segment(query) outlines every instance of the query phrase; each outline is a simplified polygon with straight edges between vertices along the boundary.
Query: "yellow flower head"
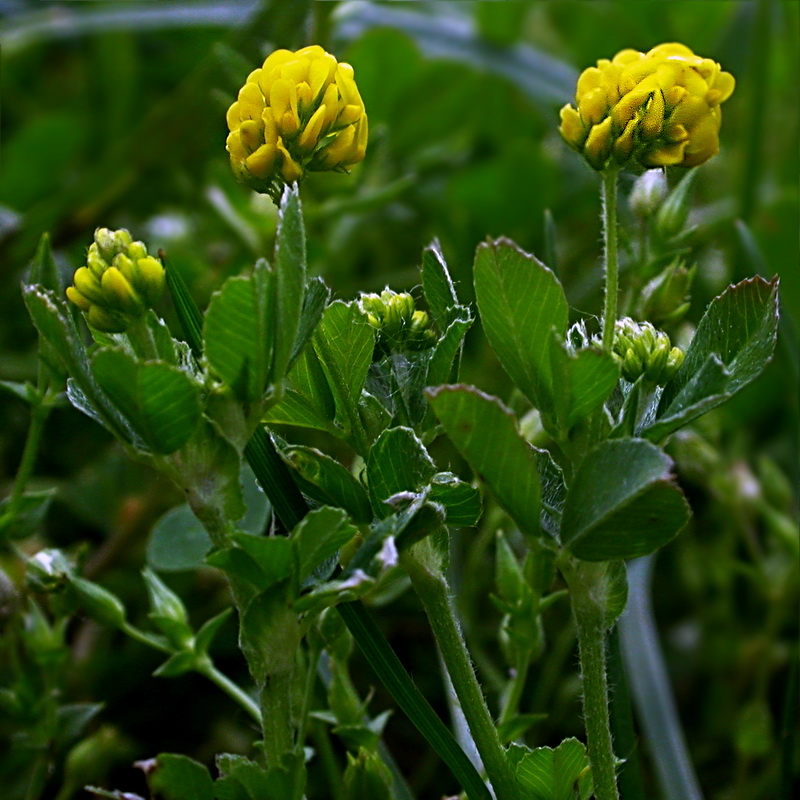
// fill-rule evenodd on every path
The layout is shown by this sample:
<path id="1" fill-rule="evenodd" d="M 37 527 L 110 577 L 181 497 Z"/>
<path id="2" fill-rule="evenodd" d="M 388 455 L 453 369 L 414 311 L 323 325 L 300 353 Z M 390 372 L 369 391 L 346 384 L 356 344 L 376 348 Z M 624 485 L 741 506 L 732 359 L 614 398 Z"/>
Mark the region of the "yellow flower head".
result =
<path id="1" fill-rule="evenodd" d="M 165 283 L 164 267 L 159 260 L 149 255 L 144 244 L 133 240 L 128 231 L 123 229 L 114 231 L 104 228 L 95 230 L 94 241 L 87 251 L 87 263 L 75 272 L 72 285 L 66 289 L 67 298 L 86 314 L 87 322 L 97 330 L 110 333 L 124 332 L 157 302 L 163 291 Z"/>
<path id="2" fill-rule="evenodd" d="M 616 54 L 612 60 L 602 59 L 581 74 L 577 83 L 576 108 L 566 104 L 561 110 L 561 132 L 566 142 L 579 152 L 594 169 L 603 170 L 609 165 L 623 166 L 633 163 L 648 168 L 671 165 L 692 166 L 703 163 L 718 152 L 722 104 L 733 93 L 735 81 L 732 75 L 723 71 L 717 62 L 696 55 L 686 46 L 677 42 L 658 45 L 645 54 L 628 48 Z"/>
<path id="3" fill-rule="evenodd" d="M 367 116 L 354 77 L 353 69 L 348 63 L 338 63 L 336 58 L 315 44 L 297 51 L 278 50 L 269 55 L 261 67 L 252 72 L 226 114 L 230 133 L 226 141 L 232 167 L 237 177 L 255 190 L 277 196 L 282 184 L 300 180 L 306 171 L 333 170 L 343 171 L 362 160 L 365 154 L 368 132 Z"/>

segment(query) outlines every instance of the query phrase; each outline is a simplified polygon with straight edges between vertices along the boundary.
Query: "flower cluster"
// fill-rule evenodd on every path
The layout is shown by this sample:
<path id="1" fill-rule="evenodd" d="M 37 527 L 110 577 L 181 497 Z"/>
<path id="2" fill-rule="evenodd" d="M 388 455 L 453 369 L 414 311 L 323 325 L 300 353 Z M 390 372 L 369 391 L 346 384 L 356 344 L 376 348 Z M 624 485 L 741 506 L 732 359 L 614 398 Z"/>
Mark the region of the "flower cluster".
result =
<path id="1" fill-rule="evenodd" d="M 684 353 L 680 348 L 672 346 L 668 334 L 658 330 L 649 322 L 637 322 L 627 316 L 616 322 L 612 353 L 620 364 L 623 377 L 631 383 L 644 376 L 647 381 L 657 385 L 665 385 L 674 375 L 684 361 Z"/>
<path id="2" fill-rule="evenodd" d="M 379 294 L 362 294 L 360 298 L 360 306 L 367 316 L 368 323 L 379 333 L 379 342 L 385 343 L 390 349 L 401 350 L 422 350 L 433 346 L 437 340 L 436 332 L 431 328 L 431 320 L 426 311 L 416 310 L 414 298 L 409 293 L 396 293 L 388 288 Z"/>
<path id="3" fill-rule="evenodd" d="M 733 92 L 736 80 L 713 60 L 695 55 L 685 44 L 669 43 L 657 46 L 645 53 L 630 49 L 619 51 L 612 60 L 602 59 L 579 75 L 576 93 L 576 108 L 566 104 L 561 110 L 561 133 L 565 140 L 582 155 L 593 168 L 600 171 L 610 164 L 622 166 L 633 163 L 647 168 L 671 165 L 692 166 L 703 163 L 719 151 L 720 106 Z"/>
<path id="4" fill-rule="evenodd" d="M 165 283 L 164 267 L 159 260 L 149 255 L 143 242 L 134 241 L 127 230 L 112 231 L 106 228 L 100 228 L 95 231 L 94 241 L 88 249 L 86 265 L 78 269 L 74 274 L 73 283 L 66 291 L 68 299 L 86 313 L 87 322 L 97 330 L 110 333 L 125 332 L 135 320 L 140 318 L 157 302 L 163 291 Z"/>
<path id="5" fill-rule="evenodd" d="M 262 66 L 251 73 L 227 113 L 227 122 L 230 132 L 227 142 L 232 168 L 237 177 L 255 190 L 278 196 L 281 184 L 301 180 L 306 170 L 344 170 L 364 159 L 369 128 L 364 106 L 354 79 L 353 67 L 346 63 L 338 63 L 336 58 L 316 44 L 297 51 L 277 50 L 267 57 Z"/>

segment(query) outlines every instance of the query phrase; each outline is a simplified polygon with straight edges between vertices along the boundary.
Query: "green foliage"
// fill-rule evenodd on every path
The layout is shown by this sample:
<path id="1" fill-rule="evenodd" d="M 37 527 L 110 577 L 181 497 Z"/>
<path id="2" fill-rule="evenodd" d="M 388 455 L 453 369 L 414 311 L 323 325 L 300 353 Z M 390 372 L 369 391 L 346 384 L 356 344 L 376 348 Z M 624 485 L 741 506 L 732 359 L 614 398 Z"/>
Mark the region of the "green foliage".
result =
<path id="1" fill-rule="evenodd" d="M 699 324 L 682 366 L 664 391 L 659 403 L 656 421 L 642 432 L 647 438 L 657 441 L 714 407 L 724 402 L 759 375 L 772 356 L 776 341 L 778 322 L 778 283 L 756 277 L 730 287 L 711 303 Z"/>
<path id="2" fill-rule="evenodd" d="M 592 795 L 592 786 L 588 759 L 584 745 L 576 739 L 565 739 L 557 748 L 541 747 L 520 754 L 516 769 L 517 778 L 524 787 L 531 792 L 531 797 L 537 800 L 571 800 L 576 797 L 585 800 Z"/>
<path id="3" fill-rule="evenodd" d="M 178 369 L 167 364 L 138 362 L 121 350 L 101 349 L 91 359 L 91 371 L 98 385 L 124 416 L 129 426 L 153 453 L 166 454 L 174 452 L 188 441 L 200 419 L 200 406 L 198 389 L 190 377 Z"/>
<path id="4" fill-rule="evenodd" d="M 540 531 L 539 508 L 540 486 L 533 448 L 519 435 L 513 416 L 497 400 L 469 387 L 448 386 L 432 391 L 430 401 L 445 430 L 475 471 L 489 486 L 520 529 L 531 537 L 538 537 Z"/>
<path id="5" fill-rule="evenodd" d="M 582 462 L 567 493 L 562 516 L 561 542 L 579 558 L 593 561 L 632 558 L 650 553 L 667 543 L 685 526 L 689 515 L 688 506 L 671 473 L 671 460 L 653 445 L 641 439 L 620 439 L 604 442 L 589 452 Z"/>

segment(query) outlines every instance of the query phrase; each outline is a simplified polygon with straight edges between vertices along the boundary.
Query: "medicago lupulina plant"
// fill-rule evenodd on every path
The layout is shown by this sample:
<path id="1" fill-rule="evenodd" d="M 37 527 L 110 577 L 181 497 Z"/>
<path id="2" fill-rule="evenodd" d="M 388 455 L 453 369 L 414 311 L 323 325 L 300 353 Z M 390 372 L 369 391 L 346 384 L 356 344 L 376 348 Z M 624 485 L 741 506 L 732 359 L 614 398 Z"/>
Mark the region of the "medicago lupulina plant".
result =
<path id="1" fill-rule="evenodd" d="M 730 287 L 710 304 L 687 347 L 676 346 L 670 333 L 686 313 L 695 268 L 686 263 L 685 233 L 695 169 L 668 192 L 663 167 L 696 167 L 718 153 L 721 107 L 734 90 L 734 77 L 680 44 L 663 44 L 645 53 L 627 49 L 580 74 L 575 101 L 561 110 L 561 135 L 600 176 L 603 205 L 605 303 L 599 326 L 586 319 L 570 325 L 568 299 L 552 269 L 505 238 L 480 244 L 474 262 L 474 287 L 483 330 L 522 399 L 523 423 L 498 399 L 457 381 L 462 343 L 476 316 L 459 298 L 437 243 L 421 256 L 422 301 L 393 289 L 333 303 L 324 281 L 307 276 L 305 231 L 298 184 L 310 171 L 346 171 L 366 155 L 368 121 L 352 68 L 316 46 L 274 52 L 248 78 L 227 114 L 231 168 L 244 185 L 271 196 L 280 209 L 274 254 L 224 283 L 201 314 L 175 266 L 124 231 L 99 230 L 64 297 L 44 238 L 23 294 L 40 339 L 42 369 L 31 436 L 33 451 L 47 410 L 65 382 L 69 402 L 110 431 L 131 458 L 148 464 L 178 485 L 209 538 L 204 562 L 226 574 L 239 624 L 239 643 L 254 683 L 248 692 L 215 667 L 209 648 L 228 611 L 194 631 L 182 601 L 152 569 L 145 570 L 154 632 L 134 627 L 122 602 L 55 549 L 27 557 L 31 587 L 70 597 L 91 616 L 166 654 L 156 674 L 172 678 L 194 670 L 209 679 L 247 712 L 262 732 L 253 757 L 218 755 L 216 775 L 185 756 L 162 754 L 146 766 L 151 790 L 175 799 L 301 800 L 318 760 L 306 746 L 312 720 L 331 722 L 349 755 L 341 789 L 352 800 L 410 797 L 409 789 L 381 741 L 386 714 L 371 718 L 350 677 L 348 664 L 354 640 L 398 704 L 440 756 L 469 800 L 540 798 L 619 798 L 618 773 L 628 767 L 629 749 L 611 739 L 606 640 L 627 603 L 626 560 L 654 553 L 681 532 L 691 512 L 662 446 L 669 437 L 755 379 L 771 357 L 777 330 L 777 282 L 753 278 Z M 478 525 L 484 501 L 496 503 L 496 593 L 508 677 L 497 714 L 490 711 L 457 618 L 448 577 L 449 530 Z M 537 719 L 520 707 L 526 678 L 542 647 L 541 614 L 567 593 L 579 641 L 586 743 L 568 738 L 555 749 L 525 745 L 525 733 Z M 364 604 L 409 582 L 424 608 L 467 728 L 481 767 L 476 767 L 412 682 Z M 619 316 L 617 181 L 620 170 L 642 171 L 630 199 L 647 240 Z M 427 447 L 445 433 L 477 477 L 467 481 L 435 463 Z M 286 437 L 295 427 L 325 432 L 352 455 L 349 463 Z M 23 491 L 29 463 L 3 513 L 6 527 L 37 501 Z M 272 524 L 264 511 L 249 514 L 242 487 L 254 478 L 272 503 Z M 166 285 L 180 326 L 173 330 L 153 309 Z M 321 693 L 328 702 L 324 712 L 313 705 Z"/>

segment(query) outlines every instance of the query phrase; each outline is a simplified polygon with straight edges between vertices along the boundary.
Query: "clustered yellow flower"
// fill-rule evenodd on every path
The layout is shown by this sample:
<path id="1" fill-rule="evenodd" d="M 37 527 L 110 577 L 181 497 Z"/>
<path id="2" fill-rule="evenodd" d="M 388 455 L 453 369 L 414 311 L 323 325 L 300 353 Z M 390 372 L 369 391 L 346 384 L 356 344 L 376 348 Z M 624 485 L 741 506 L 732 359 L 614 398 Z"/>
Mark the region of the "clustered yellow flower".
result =
<path id="1" fill-rule="evenodd" d="M 632 163 L 648 168 L 671 165 L 692 166 L 703 163 L 718 152 L 722 104 L 733 92 L 736 80 L 713 60 L 695 55 L 686 45 L 666 42 L 644 53 L 631 49 L 621 50 L 612 60 L 602 59 L 581 74 L 577 83 L 576 108 L 566 104 L 561 110 L 561 133 L 565 140 L 582 155 L 593 168 L 600 171 L 611 165 L 623 166 Z"/>
<path id="2" fill-rule="evenodd" d="M 86 314 L 87 322 L 97 330 L 109 333 L 123 332 L 155 305 L 162 293 L 165 285 L 164 267 L 159 260 L 149 255 L 144 244 L 139 241 L 133 241 L 129 232 L 123 229 L 112 231 L 106 228 L 98 228 L 94 235 L 94 241 L 88 249 L 86 265 L 79 268 L 74 274 L 73 285 L 66 289 L 67 298 Z"/>
<path id="3" fill-rule="evenodd" d="M 226 141 L 232 167 L 237 177 L 257 191 L 276 195 L 281 185 L 301 179 L 306 171 L 333 170 L 343 171 L 361 161 L 365 154 L 368 132 L 367 118 L 351 64 L 337 62 L 336 58 L 316 44 L 294 52 L 282 49 L 271 53 L 260 67 L 252 72 L 226 114 L 230 133 Z"/>

